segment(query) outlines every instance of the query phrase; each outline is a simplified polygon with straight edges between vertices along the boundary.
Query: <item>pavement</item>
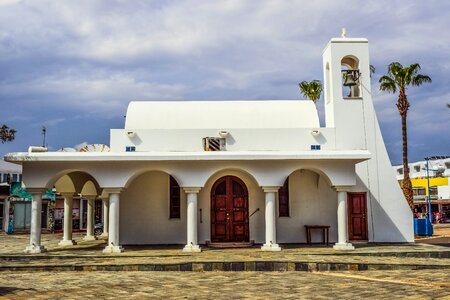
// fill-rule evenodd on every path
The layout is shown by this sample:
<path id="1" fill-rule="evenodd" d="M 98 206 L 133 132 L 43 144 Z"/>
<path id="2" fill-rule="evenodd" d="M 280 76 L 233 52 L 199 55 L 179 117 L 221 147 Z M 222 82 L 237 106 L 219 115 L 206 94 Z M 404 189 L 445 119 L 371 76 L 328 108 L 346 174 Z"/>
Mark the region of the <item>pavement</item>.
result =
<path id="1" fill-rule="evenodd" d="M 355 244 L 355 251 L 335 251 L 332 246 L 312 245 L 284 245 L 281 252 L 261 252 L 258 246 L 242 249 L 212 249 L 204 247 L 202 253 L 185 253 L 181 251 L 183 245 L 173 246 L 125 246 L 125 252 L 118 254 L 102 254 L 102 250 L 106 244 L 105 240 L 83 241 L 80 233 L 73 234 L 78 245 L 67 247 L 57 246 L 62 234 L 42 234 L 42 240 L 48 251 L 40 254 L 24 254 L 23 250 L 29 241 L 29 234 L 0 235 L 0 299 L 159 299 L 163 298 L 176 299 L 337 299 L 450 299 L 450 224 L 435 226 L 435 234 L 431 237 L 418 237 L 416 243 L 406 244 Z"/>
<path id="2" fill-rule="evenodd" d="M 23 251 L 29 240 L 28 234 L 0 235 L 0 271 L 107 271 L 333 271 L 358 270 L 445 269 L 450 270 L 450 243 L 445 243 L 450 237 L 450 224 L 444 224 L 435 228 L 435 235 L 430 238 L 419 238 L 416 243 L 390 244 L 357 243 L 355 251 L 335 251 L 332 246 L 295 244 L 282 245 L 283 250 L 279 252 L 262 252 L 257 245 L 251 248 L 217 249 L 202 247 L 202 253 L 186 253 L 181 251 L 183 245 L 161 246 L 124 246 L 125 252 L 118 254 L 103 254 L 102 250 L 106 244 L 106 240 L 82 241 L 82 233 L 73 234 L 78 245 L 62 247 L 57 244 L 62 238 L 62 234 L 42 234 L 42 243 L 48 251 L 40 254 L 24 254 Z M 438 245 L 433 242 L 439 240 Z"/>
<path id="3" fill-rule="evenodd" d="M 363 299 L 450 299 L 450 274 L 441 270 L 400 270 L 384 271 L 356 271 L 317 272 L 170 272 L 138 272 L 134 271 L 124 272 L 35 272 L 31 273 L 19 272 L 0 272 L 0 299 L 7 299 L 198 299 Z"/>

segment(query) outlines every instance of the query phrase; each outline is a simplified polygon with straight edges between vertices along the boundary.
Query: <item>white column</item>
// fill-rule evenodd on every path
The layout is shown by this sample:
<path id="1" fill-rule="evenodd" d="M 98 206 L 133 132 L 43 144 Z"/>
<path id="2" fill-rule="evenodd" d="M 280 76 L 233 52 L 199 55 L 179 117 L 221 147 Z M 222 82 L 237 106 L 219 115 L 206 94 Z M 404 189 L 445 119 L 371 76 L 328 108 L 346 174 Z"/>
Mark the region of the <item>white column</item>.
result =
<path id="1" fill-rule="evenodd" d="M 41 221 L 42 199 L 42 194 L 46 189 L 27 189 L 28 192 L 32 194 L 31 220 L 30 237 L 30 244 L 25 248 L 24 253 L 40 253 L 46 251 L 45 247 L 41 245 Z"/>
<path id="2" fill-rule="evenodd" d="M 87 210 L 87 219 L 86 232 L 86 236 L 82 239 L 87 241 L 94 240 L 96 239 L 94 235 L 94 205 L 95 197 L 97 196 L 84 196 L 87 200 L 88 205 Z"/>
<path id="3" fill-rule="evenodd" d="M 201 250 L 198 244 L 197 219 L 197 198 L 199 192 L 201 188 L 199 187 L 189 187 L 183 189 L 187 194 L 187 245 L 183 248 L 183 252 L 200 252 Z"/>
<path id="4" fill-rule="evenodd" d="M 103 232 L 100 237 L 103 238 L 108 237 L 109 227 L 109 204 L 108 199 L 102 199 L 103 209 L 102 218 L 103 216 Z"/>
<path id="5" fill-rule="evenodd" d="M 73 194 L 71 193 L 63 193 L 62 195 L 64 198 L 64 221 L 63 236 L 63 240 L 60 241 L 58 245 L 63 246 L 68 246 L 75 245 L 76 243 L 72 238 L 72 228 L 73 224 L 72 220 L 73 206 Z"/>
<path id="6" fill-rule="evenodd" d="M 119 205 L 120 195 L 120 189 L 112 189 L 107 191 L 109 195 L 109 230 L 108 244 L 103 251 L 105 253 L 118 253 L 123 252 L 123 248 L 119 244 L 119 221 L 120 209 Z"/>
<path id="7" fill-rule="evenodd" d="M 347 211 L 347 192 L 340 188 L 336 188 L 337 192 L 337 198 L 338 204 L 337 209 L 338 241 L 333 247 L 334 249 L 339 250 L 354 250 L 354 246 L 348 242 L 348 230 L 347 226 L 348 222 Z"/>
<path id="8" fill-rule="evenodd" d="M 80 220 L 79 225 L 80 223 L 79 228 L 81 229 L 85 229 L 83 223 L 83 216 L 85 208 L 83 202 L 82 198 L 81 200 L 80 198 L 79 204 L 80 208 L 79 210 Z"/>
<path id="9" fill-rule="evenodd" d="M 282 251 L 276 241 L 276 206 L 275 208 L 276 200 L 276 194 L 279 188 L 280 187 L 263 187 L 265 194 L 265 244 L 261 248 L 262 251 Z"/>

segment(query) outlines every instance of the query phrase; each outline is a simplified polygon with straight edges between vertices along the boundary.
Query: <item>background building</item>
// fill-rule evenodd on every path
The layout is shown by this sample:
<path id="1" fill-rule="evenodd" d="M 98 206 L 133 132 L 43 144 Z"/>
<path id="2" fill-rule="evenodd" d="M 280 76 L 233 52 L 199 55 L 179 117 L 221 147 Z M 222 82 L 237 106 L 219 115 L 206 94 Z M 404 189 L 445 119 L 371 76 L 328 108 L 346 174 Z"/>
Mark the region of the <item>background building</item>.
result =
<path id="1" fill-rule="evenodd" d="M 10 183 L 16 181 L 22 181 L 22 166 L 20 165 L 5 162 L 2 158 L 0 161 L 0 230 L 5 230 L 7 227 L 9 209 L 7 206 L 7 199 L 10 193 Z"/>
<path id="2" fill-rule="evenodd" d="M 427 212 L 428 214 L 428 195 L 430 195 L 431 205 L 431 210 L 433 214 L 433 222 L 450 222 L 450 183 L 449 179 L 450 175 L 450 156 L 434 156 L 428 158 L 428 171 L 427 168 L 427 160 L 413 162 L 409 164 L 411 181 L 413 188 L 415 208 L 418 217 L 424 217 Z M 403 179 L 403 166 L 393 166 L 397 174 L 397 179 L 400 183 Z"/>

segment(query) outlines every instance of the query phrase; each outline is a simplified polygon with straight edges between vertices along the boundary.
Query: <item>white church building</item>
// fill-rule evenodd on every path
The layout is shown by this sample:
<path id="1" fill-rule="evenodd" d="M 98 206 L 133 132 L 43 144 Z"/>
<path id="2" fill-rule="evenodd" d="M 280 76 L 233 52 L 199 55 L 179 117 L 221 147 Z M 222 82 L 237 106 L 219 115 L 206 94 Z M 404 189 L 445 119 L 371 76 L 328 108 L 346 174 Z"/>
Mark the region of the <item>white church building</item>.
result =
<path id="1" fill-rule="evenodd" d="M 260 243 L 262 251 L 280 251 L 283 244 L 307 242 L 305 227 L 313 225 L 329 226 L 329 239 L 337 250 L 352 250 L 354 241 L 380 242 L 414 242 L 413 217 L 401 191 L 387 154 L 372 102 L 369 63 L 369 51 L 367 38 L 332 38 L 323 52 L 325 126 L 321 128 L 315 104 L 311 100 L 235 101 L 143 101 L 129 103 L 124 129 L 110 129 L 110 152 L 48 152 L 38 147 L 30 147 L 28 152 L 7 154 L 5 160 L 23 165 L 23 181 L 33 197 L 30 242 L 25 251 L 31 253 L 46 251 L 41 244 L 41 192 L 53 187 L 65 198 L 64 236 L 60 245 L 72 245 L 72 203 L 74 195 L 89 198 L 87 239 L 93 239 L 92 200 L 100 197 L 104 199 L 105 227 L 108 243 L 103 252 L 121 252 L 128 245 L 180 244 L 180 250 L 197 252 L 207 243 Z M 313 230 L 312 242 L 322 242 L 321 235 Z"/>

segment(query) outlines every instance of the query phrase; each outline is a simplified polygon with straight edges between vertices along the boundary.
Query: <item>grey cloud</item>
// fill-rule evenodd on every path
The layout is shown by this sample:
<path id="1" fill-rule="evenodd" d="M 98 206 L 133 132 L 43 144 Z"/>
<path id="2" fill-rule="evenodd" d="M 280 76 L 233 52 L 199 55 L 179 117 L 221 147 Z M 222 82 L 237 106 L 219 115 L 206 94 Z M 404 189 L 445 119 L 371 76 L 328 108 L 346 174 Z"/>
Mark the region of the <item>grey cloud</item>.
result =
<path id="1" fill-rule="evenodd" d="M 91 142 L 108 142 L 108 128 L 120 126 L 129 100 L 174 99 L 302 99 L 297 86 L 298 81 L 322 78 L 322 49 L 330 38 L 339 35 L 342 27 L 346 27 L 350 36 L 363 36 L 369 38 L 372 63 L 378 68 L 372 87 L 374 102 L 391 158 L 398 162 L 400 149 L 390 147 L 398 143 L 400 131 L 398 113 L 395 106 L 396 95 L 378 92 L 377 78 L 386 72 L 386 65 L 397 60 L 405 64 L 420 62 L 424 72 L 433 77 L 433 84 L 408 91 L 412 104 L 409 119 L 411 130 L 412 159 L 421 157 L 425 151 L 450 150 L 449 141 L 428 148 L 414 147 L 414 143 L 424 144 L 437 138 L 430 125 L 447 126 L 449 110 L 439 104 L 449 102 L 449 88 L 447 83 L 450 71 L 449 52 L 450 5 L 443 1 L 355 1 L 237 1 L 104 1 L 26 0 L 3 2 L 0 11 L 0 96 L 2 103 L 15 108 L 16 115 L 0 112 L 0 118 L 20 129 L 22 136 L 14 143 L 2 148 L 2 152 L 17 148 L 25 148 L 26 143 L 39 139 L 39 133 L 21 123 L 39 124 L 46 120 L 60 120 L 57 127 L 61 129 L 80 126 L 79 130 L 68 137 L 57 134 L 54 127 L 49 126 L 49 137 L 55 141 L 54 148 L 73 145 L 87 140 Z M 318 106 L 323 117 L 323 100 Z"/>

